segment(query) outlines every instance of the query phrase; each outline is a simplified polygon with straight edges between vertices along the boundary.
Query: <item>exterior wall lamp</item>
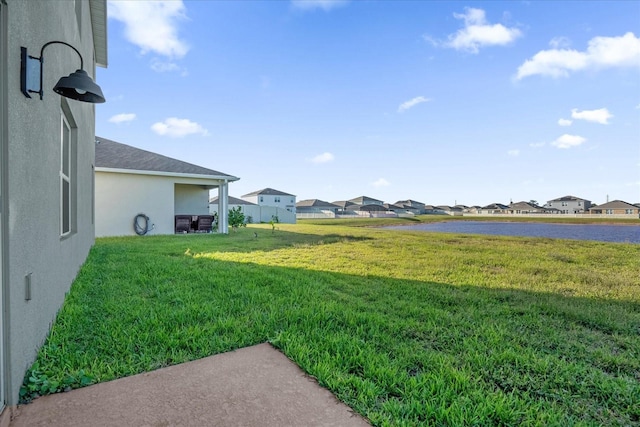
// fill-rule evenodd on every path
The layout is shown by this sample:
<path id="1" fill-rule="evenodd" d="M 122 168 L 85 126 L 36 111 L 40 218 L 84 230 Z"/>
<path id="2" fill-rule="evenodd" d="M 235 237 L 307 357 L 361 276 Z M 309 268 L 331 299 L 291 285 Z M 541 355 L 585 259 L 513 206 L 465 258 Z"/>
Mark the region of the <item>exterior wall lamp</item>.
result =
<path id="1" fill-rule="evenodd" d="M 80 101 L 92 103 L 104 103 L 105 99 L 101 89 L 91 78 L 83 68 L 83 59 L 80 53 L 76 48 L 69 44 L 61 41 L 51 41 L 43 45 L 40 53 L 40 57 L 35 57 L 28 55 L 26 47 L 21 47 L 21 91 L 26 97 L 31 98 L 30 93 L 38 93 L 42 101 L 43 97 L 43 53 L 46 47 L 52 44 L 62 44 L 71 48 L 77 53 L 80 58 L 80 68 L 68 76 L 60 78 L 56 85 L 54 86 L 53 91 L 65 97 Z"/>

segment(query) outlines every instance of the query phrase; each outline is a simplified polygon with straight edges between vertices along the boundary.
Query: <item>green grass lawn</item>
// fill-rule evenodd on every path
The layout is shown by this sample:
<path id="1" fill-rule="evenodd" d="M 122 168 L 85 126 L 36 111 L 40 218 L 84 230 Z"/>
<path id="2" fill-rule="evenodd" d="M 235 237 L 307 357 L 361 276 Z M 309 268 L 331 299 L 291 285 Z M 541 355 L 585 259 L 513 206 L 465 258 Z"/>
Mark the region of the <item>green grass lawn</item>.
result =
<path id="1" fill-rule="evenodd" d="M 559 425 L 640 425 L 640 245 L 545 239 L 443 234 L 351 227 L 335 222 L 329 227 L 312 221 L 294 225 L 279 224 L 274 233 L 269 225 L 256 225 L 228 234 L 99 238 L 80 272 L 35 363 L 25 377 L 24 398 L 126 376 L 267 341 L 272 343 L 338 397 L 376 425 Z"/>

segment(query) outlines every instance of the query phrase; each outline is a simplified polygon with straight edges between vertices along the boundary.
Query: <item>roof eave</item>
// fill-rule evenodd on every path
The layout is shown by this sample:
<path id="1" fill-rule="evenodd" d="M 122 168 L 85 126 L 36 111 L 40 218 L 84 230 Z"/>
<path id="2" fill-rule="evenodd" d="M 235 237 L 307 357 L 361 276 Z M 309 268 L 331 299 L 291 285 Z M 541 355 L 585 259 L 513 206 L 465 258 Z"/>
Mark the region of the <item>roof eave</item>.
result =
<path id="1" fill-rule="evenodd" d="M 241 178 L 228 175 L 215 175 L 193 174 L 178 173 L 172 172 L 154 171 L 144 170 L 126 169 L 102 167 L 95 167 L 95 172 L 120 173 L 142 175 L 146 175 L 170 177 L 201 179 L 222 181 L 231 182 L 237 181 Z"/>
<path id="2" fill-rule="evenodd" d="M 96 65 L 106 68 L 108 65 L 107 40 L 107 5 L 106 0 L 91 0 L 89 1 L 93 35 L 93 39 Z"/>

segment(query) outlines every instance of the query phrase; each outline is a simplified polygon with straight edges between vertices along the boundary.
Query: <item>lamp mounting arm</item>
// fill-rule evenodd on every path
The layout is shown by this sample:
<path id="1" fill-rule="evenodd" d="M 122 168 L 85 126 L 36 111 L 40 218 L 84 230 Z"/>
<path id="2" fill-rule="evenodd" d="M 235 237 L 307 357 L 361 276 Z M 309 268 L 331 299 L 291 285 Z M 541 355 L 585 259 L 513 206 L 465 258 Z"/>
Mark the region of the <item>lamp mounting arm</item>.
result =
<path id="1" fill-rule="evenodd" d="M 40 58 L 35 58 L 31 57 L 34 59 L 38 59 L 41 63 L 42 65 L 43 59 L 43 54 L 46 47 L 52 44 L 62 44 L 67 46 L 74 50 L 78 55 L 80 59 L 80 69 L 84 69 L 83 64 L 83 60 L 82 56 L 78 50 L 75 47 L 68 43 L 61 41 L 52 41 L 45 43 L 42 47 L 40 53 Z"/>
<path id="2" fill-rule="evenodd" d="M 62 41 L 55 40 L 45 43 L 40 50 L 40 57 L 35 57 L 28 54 L 26 47 L 21 47 L 21 91 L 26 98 L 31 98 L 31 93 L 37 93 L 42 101 L 44 95 L 43 86 L 43 80 L 44 52 L 47 47 L 53 44 L 60 44 L 71 48 L 78 56 L 80 60 L 80 68 L 68 76 L 60 78 L 54 87 L 53 91 L 64 97 L 84 102 L 93 103 L 104 103 L 105 99 L 101 89 L 91 78 L 84 69 L 84 65 L 83 58 L 79 50 L 70 44 Z"/>
<path id="3" fill-rule="evenodd" d="M 80 59 L 80 69 L 83 69 L 83 59 L 81 54 L 75 47 L 68 43 L 61 41 L 50 41 L 43 45 L 40 51 L 40 57 L 35 57 L 27 54 L 26 48 L 22 47 L 22 74 L 21 85 L 23 94 L 30 98 L 29 93 L 38 93 L 42 101 L 44 93 L 43 88 L 43 69 L 44 61 L 43 56 L 45 48 L 52 44 L 60 44 L 68 46 L 76 52 Z M 38 67 L 29 60 L 38 61 L 39 63 L 39 73 L 36 67 Z M 39 87 L 35 88 L 34 85 L 36 79 L 39 79 Z M 36 78 L 36 72 L 38 75 Z"/>

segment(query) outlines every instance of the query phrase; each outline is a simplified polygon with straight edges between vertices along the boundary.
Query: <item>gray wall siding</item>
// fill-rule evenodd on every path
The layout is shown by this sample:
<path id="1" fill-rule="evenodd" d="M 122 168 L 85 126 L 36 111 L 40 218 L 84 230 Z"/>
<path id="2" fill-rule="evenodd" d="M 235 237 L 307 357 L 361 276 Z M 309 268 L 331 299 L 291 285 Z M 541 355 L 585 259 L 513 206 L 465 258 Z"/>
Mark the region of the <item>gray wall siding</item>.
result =
<path id="1" fill-rule="evenodd" d="M 49 41 L 58 40 L 70 43 L 82 53 L 85 70 L 94 77 L 93 45 L 89 7 L 82 8 L 83 39 L 80 36 L 74 1 L 9 0 L 6 8 L 8 12 L 8 139 L 8 169 L 5 176 L 8 192 L 7 225 L 8 233 L 6 277 L 8 318 L 8 405 L 17 404 L 18 393 L 25 371 L 34 360 L 38 349 L 44 340 L 70 286 L 94 241 L 94 226 L 92 220 L 92 166 L 94 159 L 95 117 L 93 105 L 64 99 L 51 90 L 60 77 L 68 75 L 80 66 L 79 58 L 73 50 L 63 45 L 51 45 L 45 49 L 43 79 L 44 99 L 40 100 L 36 93 L 30 100 L 20 92 L 20 46 L 27 47 L 30 55 L 38 57 L 42 46 Z M 71 235 L 60 238 L 60 141 L 61 113 L 65 109 L 77 126 L 75 141 L 75 203 L 76 213 Z M 32 273 L 32 300 L 25 301 L 25 275 Z"/>
<path id="2" fill-rule="evenodd" d="M 575 213 L 581 213 L 587 211 L 591 206 L 591 202 L 583 200 L 576 201 L 572 200 L 564 201 L 554 201 L 556 200 L 548 202 L 548 207 L 555 208 L 564 213 L 572 214 Z"/>

